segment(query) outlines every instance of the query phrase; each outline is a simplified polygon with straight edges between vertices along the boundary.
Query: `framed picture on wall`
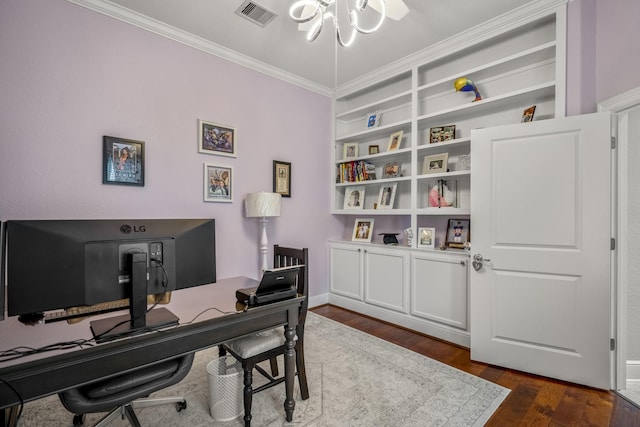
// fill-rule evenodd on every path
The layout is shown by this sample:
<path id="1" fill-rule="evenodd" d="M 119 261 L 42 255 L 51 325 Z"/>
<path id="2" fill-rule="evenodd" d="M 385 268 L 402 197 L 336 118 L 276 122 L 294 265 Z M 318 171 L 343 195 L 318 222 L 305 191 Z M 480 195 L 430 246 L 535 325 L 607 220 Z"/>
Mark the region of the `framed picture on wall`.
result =
<path id="1" fill-rule="evenodd" d="M 233 202 L 233 193 L 232 188 L 234 176 L 232 167 L 228 166 L 220 166 L 204 163 L 204 202 Z"/>
<path id="2" fill-rule="evenodd" d="M 144 186 L 144 168 L 145 164 L 144 155 L 144 142 L 140 141 L 109 136 L 103 136 L 103 184 L 112 184 L 138 186 Z"/>
<path id="3" fill-rule="evenodd" d="M 198 149 L 200 153 L 219 155 L 224 156 L 237 157 L 236 153 L 237 151 L 236 132 L 235 128 L 202 120 L 198 120 L 198 145 Z"/>
<path id="4" fill-rule="evenodd" d="M 273 192 L 281 194 L 282 197 L 291 197 L 291 163 L 287 162 L 274 160 L 273 163 Z"/>

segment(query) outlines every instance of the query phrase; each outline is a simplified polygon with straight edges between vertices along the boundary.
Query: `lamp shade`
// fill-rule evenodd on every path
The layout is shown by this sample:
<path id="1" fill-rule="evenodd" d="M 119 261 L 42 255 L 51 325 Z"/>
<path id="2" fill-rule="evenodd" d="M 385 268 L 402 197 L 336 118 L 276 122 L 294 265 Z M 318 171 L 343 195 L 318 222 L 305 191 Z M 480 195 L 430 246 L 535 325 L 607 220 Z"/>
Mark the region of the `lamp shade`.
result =
<path id="1" fill-rule="evenodd" d="M 246 217 L 275 217 L 280 216 L 281 204 L 281 194 L 277 193 L 257 192 L 259 193 L 250 193 L 246 195 L 245 202 L 245 211 Z"/>

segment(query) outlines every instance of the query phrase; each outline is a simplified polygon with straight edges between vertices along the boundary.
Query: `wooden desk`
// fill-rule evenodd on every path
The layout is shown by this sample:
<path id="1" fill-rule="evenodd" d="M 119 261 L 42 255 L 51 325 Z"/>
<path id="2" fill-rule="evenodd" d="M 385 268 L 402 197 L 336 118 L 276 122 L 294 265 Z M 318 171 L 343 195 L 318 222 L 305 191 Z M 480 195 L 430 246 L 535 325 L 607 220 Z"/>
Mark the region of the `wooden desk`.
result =
<path id="1" fill-rule="evenodd" d="M 14 391 L 0 380 L 0 410 L 21 404 L 18 392 L 25 402 L 33 400 L 84 384 L 116 375 L 153 363 L 203 349 L 246 335 L 283 325 L 286 340 L 285 367 L 286 398 L 284 404 L 287 422 L 292 420 L 295 403 L 293 396 L 295 375 L 294 340 L 300 306 L 305 297 L 299 297 L 243 311 L 236 308 L 235 289 L 258 285 L 255 280 L 241 277 L 220 280 L 216 283 L 173 292 L 171 303 L 165 306 L 180 318 L 180 324 L 157 332 L 151 332 L 82 349 L 51 352 L 0 363 L 0 379 L 10 384 Z M 21 324 L 14 316 L 0 322 L 0 351 L 20 346 L 39 347 L 60 342 L 92 337 L 87 320 L 73 325 L 62 322 L 58 322 L 29 326 Z M 111 312 L 102 317 L 114 316 Z"/>

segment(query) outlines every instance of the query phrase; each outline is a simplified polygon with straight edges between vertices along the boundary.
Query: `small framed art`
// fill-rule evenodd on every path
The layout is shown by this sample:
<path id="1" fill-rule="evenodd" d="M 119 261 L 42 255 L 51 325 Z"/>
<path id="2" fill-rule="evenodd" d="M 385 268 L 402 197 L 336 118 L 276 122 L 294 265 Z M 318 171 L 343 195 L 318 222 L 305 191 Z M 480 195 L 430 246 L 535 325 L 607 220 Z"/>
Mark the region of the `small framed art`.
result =
<path id="1" fill-rule="evenodd" d="M 370 218 L 366 219 L 362 218 L 356 218 L 353 231 L 352 237 L 352 241 L 367 242 L 371 242 L 373 232 L 374 220 Z"/>
<path id="2" fill-rule="evenodd" d="M 370 145 L 368 148 L 368 154 L 371 155 L 378 154 L 379 152 L 379 145 Z"/>
<path id="3" fill-rule="evenodd" d="M 429 132 L 430 136 L 430 143 L 437 143 L 441 142 L 448 141 L 455 139 L 455 133 L 456 125 L 445 125 L 447 126 L 432 127 Z"/>
<path id="4" fill-rule="evenodd" d="M 381 114 L 378 110 L 374 112 L 368 113 L 366 117 L 366 126 L 367 128 L 371 128 L 376 127 L 380 125 Z"/>
<path id="5" fill-rule="evenodd" d="M 533 121 L 534 116 L 536 108 L 536 106 L 534 105 L 524 110 L 521 122 L 529 122 Z"/>
<path id="6" fill-rule="evenodd" d="M 144 169 L 145 165 L 144 152 L 144 142 L 109 136 L 103 136 L 103 184 L 112 184 L 138 186 L 144 186 Z"/>
<path id="7" fill-rule="evenodd" d="M 423 227 L 418 227 L 418 241 L 417 243 L 419 248 L 426 248 L 435 249 L 435 228 Z"/>
<path id="8" fill-rule="evenodd" d="M 448 153 L 441 153 L 424 157 L 423 165 L 422 174 L 426 174 L 441 173 L 447 172 Z"/>
<path id="9" fill-rule="evenodd" d="M 356 143 L 345 143 L 343 149 L 343 158 L 350 158 L 357 157 L 358 155 L 358 144 Z"/>
<path id="10" fill-rule="evenodd" d="M 427 184 L 428 190 L 428 206 L 440 208 L 447 207 L 458 207 L 457 186 L 457 181 L 453 179 L 443 180 L 445 179 L 430 180 Z"/>
<path id="11" fill-rule="evenodd" d="M 401 163 L 399 162 L 389 162 L 384 165 L 383 174 L 383 178 L 392 178 L 401 176 Z"/>
<path id="12" fill-rule="evenodd" d="M 399 150 L 401 144 L 403 135 L 403 131 L 401 130 L 399 131 L 394 133 L 390 135 L 387 151 Z"/>
<path id="13" fill-rule="evenodd" d="M 282 197 L 291 197 L 291 163 L 287 162 L 274 160 L 273 163 L 273 192 L 281 194 Z"/>
<path id="14" fill-rule="evenodd" d="M 365 192 L 365 186 L 354 186 L 352 187 L 347 187 L 345 191 L 345 197 L 344 202 L 343 209 L 363 209 Z"/>
<path id="15" fill-rule="evenodd" d="M 198 148 L 200 153 L 237 157 L 237 151 L 236 132 L 235 128 L 202 120 L 198 120 L 199 135 L 198 142 L 199 146 Z"/>
<path id="16" fill-rule="evenodd" d="M 383 185 L 380 189 L 377 204 L 377 209 L 391 209 L 393 208 L 396 192 L 397 187 L 397 183 L 387 185 Z"/>
<path id="17" fill-rule="evenodd" d="M 218 166 L 205 163 L 204 166 L 204 202 L 233 202 L 233 195 L 232 186 L 234 177 L 232 167 L 228 166 Z"/>
<path id="18" fill-rule="evenodd" d="M 453 248 L 464 248 L 465 244 L 466 243 L 470 242 L 470 219 L 449 219 L 445 243 L 445 246 Z"/>

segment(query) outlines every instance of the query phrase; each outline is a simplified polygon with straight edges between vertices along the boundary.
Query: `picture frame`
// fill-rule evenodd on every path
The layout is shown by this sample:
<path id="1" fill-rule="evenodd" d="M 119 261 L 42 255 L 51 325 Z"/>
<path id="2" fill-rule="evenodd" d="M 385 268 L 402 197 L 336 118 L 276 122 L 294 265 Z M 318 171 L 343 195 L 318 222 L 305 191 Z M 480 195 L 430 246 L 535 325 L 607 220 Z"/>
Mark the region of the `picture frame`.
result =
<path id="1" fill-rule="evenodd" d="M 401 163 L 397 161 L 393 161 L 395 162 L 388 162 L 384 165 L 382 178 L 393 178 L 401 176 Z"/>
<path id="2" fill-rule="evenodd" d="M 448 141 L 455 139 L 455 135 L 456 127 L 455 125 L 445 125 L 443 126 L 433 127 L 429 129 L 430 144 Z"/>
<path id="3" fill-rule="evenodd" d="M 371 242 L 372 237 L 373 233 L 374 222 L 375 222 L 373 218 L 356 218 L 354 224 L 352 236 L 352 241 L 363 242 Z"/>
<path id="4" fill-rule="evenodd" d="M 233 202 L 233 179 L 234 181 L 233 168 L 230 166 L 223 166 L 204 163 L 204 202 Z"/>
<path id="5" fill-rule="evenodd" d="M 343 158 L 353 158 L 358 156 L 358 150 L 359 146 L 358 143 L 345 143 L 343 149 Z"/>
<path id="6" fill-rule="evenodd" d="M 366 128 L 372 128 L 376 127 L 380 125 L 381 116 L 381 112 L 377 111 L 373 111 L 375 112 L 368 113 L 366 116 Z"/>
<path id="7" fill-rule="evenodd" d="M 521 121 L 522 123 L 526 122 L 530 122 L 533 121 L 534 116 L 536 108 L 536 104 L 524 110 L 523 113 Z"/>
<path id="8" fill-rule="evenodd" d="M 456 248 L 464 248 L 466 243 L 470 242 L 470 219 L 449 219 L 448 224 L 445 242 L 445 247 Z"/>
<path id="9" fill-rule="evenodd" d="M 440 153 L 432 155 L 425 156 L 423 162 L 422 174 L 426 174 L 443 173 L 447 172 L 448 160 L 448 153 Z"/>
<path id="10" fill-rule="evenodd" d="M 232 157 L 237 157 L 237 153 L 236 128 L 199 119 L 198 122 L 198 152 L 208 154 Z"/>
<path id="11" fill-rule="evenodd" d="M 371 155 L 379 154 L 379 145 L 370 145 L 368 148 L 368 154 Z"/>
<path id="12" fill-rule="evenodd" d="M 282 197 L 291 197 L 291 163 L 289 162 L 274 160 L 273 163 L 273 192 L 276 193 L 281 194 Z"/>
<path id="13" fill-rule="evenodd" d="M 379 192 L 377 204 L 377 209 L 393 209 L 397 187 L 397 183 L 392 183 L 394 184 L 382 185 Z"/>
<path id="14" fill-rule="evenodd" d="M 418 227 L 418 237 L 417 244 L 418 248 L 435 249 L 435 235 L 436 229 L 432 227 Z"/>
<path id="15" fill-rule="evenodd" d="M 391 134 L 389 140 L 388 144 L 387 151 L 391 151 L 398 150 L 400 147 L 402 140 L 403 135 L 403 131 L 401 130 Z"/>
<path id="16" fill-rule="evenodd" d="M 362 210 L 364 205 L 365 199 L 365 186 L 350 186 L 345 189 L 345 195 L 344 200 L 343 209 L 348 210 Z"/>
<path id="17" fill-rule="evenodd" d="M 110 184 L 136 186 L 144 186 L 145 174 L 145 159 L 144 142 L 135 140 L 104 135 L 103 138 L 103 184 Z"/>

